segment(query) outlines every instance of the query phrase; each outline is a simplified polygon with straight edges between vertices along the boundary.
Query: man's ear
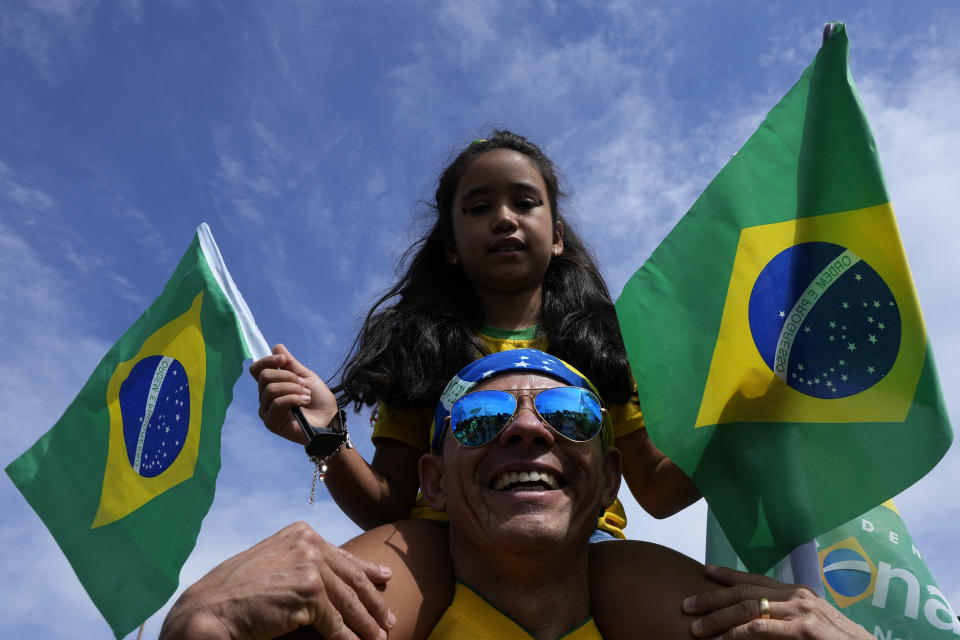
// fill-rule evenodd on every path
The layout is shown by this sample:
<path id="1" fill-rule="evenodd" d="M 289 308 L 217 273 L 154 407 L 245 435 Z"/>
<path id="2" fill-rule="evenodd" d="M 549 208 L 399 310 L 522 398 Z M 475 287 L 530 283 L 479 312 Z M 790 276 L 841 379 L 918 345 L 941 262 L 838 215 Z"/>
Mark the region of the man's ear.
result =
<path id="1" fill-rule="evenodd" d="M 419 458 L 418 469 L 421 492 L 427 504 L 436 511 L 445 511 L 445 496 L 443 490 L 443 459 L 439 455 L 432 453 L 426 453 Z"/>
<path id="2" fill-rule="evenodd" d="M 613 504 L 617 497 L 621 481 L 622 467 L 622 462 L 619 450 L 614 447 L 607 447 L 603 453 L 603 468 L 604 474 L 602 496 L 604 506 L 608 507 Z"/>
<path id="3" fill-rule="evenodd" d="M 552 253 L 554 257 L 560 256 L 563 252 L 563 224 L 559 220 L 554 223 L 554 229 Z"/>

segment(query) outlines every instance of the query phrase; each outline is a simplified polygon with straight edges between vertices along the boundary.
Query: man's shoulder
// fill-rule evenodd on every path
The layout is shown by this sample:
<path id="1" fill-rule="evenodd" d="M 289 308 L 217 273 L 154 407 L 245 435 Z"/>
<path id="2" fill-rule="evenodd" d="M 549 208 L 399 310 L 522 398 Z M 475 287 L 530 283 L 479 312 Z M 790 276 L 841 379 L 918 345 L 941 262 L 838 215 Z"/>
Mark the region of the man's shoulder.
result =
<path id="1" fill-rule="evenodd" d="M 683 598 L 716 589 L 718 584 L 706 577 L 702 564 L 672 549 L 652 543 L 628 540 L 592 544 L 590 548 L 590 574 L 591 608 L 605 638 L 634 638 L 638 637 L 689 638 L 689 626 L 695 618 L 682 613 Z"/>

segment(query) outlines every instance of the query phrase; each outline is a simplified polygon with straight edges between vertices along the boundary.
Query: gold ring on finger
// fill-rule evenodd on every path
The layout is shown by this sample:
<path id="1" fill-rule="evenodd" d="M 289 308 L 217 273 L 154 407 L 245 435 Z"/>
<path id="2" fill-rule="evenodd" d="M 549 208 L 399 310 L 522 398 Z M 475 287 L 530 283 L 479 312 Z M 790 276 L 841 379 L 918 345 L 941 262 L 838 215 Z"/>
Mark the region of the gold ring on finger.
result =
<path id="1" fill-rule="evenodd" d="M 763 619 L 770 619 L 770 609 L 769 602 L 767 598 L 759 598 L 760 618 Z"/>

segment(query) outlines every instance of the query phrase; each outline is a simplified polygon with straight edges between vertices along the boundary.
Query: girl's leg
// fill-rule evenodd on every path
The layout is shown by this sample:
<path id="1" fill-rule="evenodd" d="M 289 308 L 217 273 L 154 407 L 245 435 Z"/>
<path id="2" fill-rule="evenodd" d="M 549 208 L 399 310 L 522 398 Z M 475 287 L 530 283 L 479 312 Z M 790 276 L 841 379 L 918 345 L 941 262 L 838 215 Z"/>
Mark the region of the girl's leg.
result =
<path id="1" fill-rule="evenodd" d="M 426 520 L 407 519 L 373 529 L 343 545 L 344 549 L 363 559 L 390 567 L 393 575 L 385 584 L 384 593 L 388 605 L 397 618 L 396 626 L 389 633 L 391 640 L 414 640 L 426 638 L 453 599 L 454 579 L 448 546 L 448 526 L 444 523 Z"/>
<path id="2" fill-rule="evenodd" d="M 591 543 L 590 548 L 590 583 L 592 612 L 598 627 L 606 640 L 634 640 L 638 638 L 690 638 L 690 625 L 697 617 L 683 614 L 682 605 L 684 598 L 717 588 L 717 584 L 707 578 L 701 564 L 671 549 L 650 543 L 632 540 Z"/>

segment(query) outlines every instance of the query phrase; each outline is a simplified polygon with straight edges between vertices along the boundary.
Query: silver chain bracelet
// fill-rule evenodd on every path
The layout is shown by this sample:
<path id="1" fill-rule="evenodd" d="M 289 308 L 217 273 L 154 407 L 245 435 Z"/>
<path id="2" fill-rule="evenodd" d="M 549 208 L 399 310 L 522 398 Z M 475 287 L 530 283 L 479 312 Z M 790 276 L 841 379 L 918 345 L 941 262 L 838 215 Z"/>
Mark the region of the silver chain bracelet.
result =
<path id="1" fill-rule="evenodd" d="M 309 504 L 313 505 L 315 501 L 315 494 L 318 483 L 324 484 L 328 467 L 327 466 L 328 461 L 338 454 L 341 448 L 354 449 L 349 434 L 347 432 L 345 442 L 332 453 L 322 458 L 318 456 L 313 456 L 309 459 L 314 463 L 314 473 L 309 498 Z"/>

